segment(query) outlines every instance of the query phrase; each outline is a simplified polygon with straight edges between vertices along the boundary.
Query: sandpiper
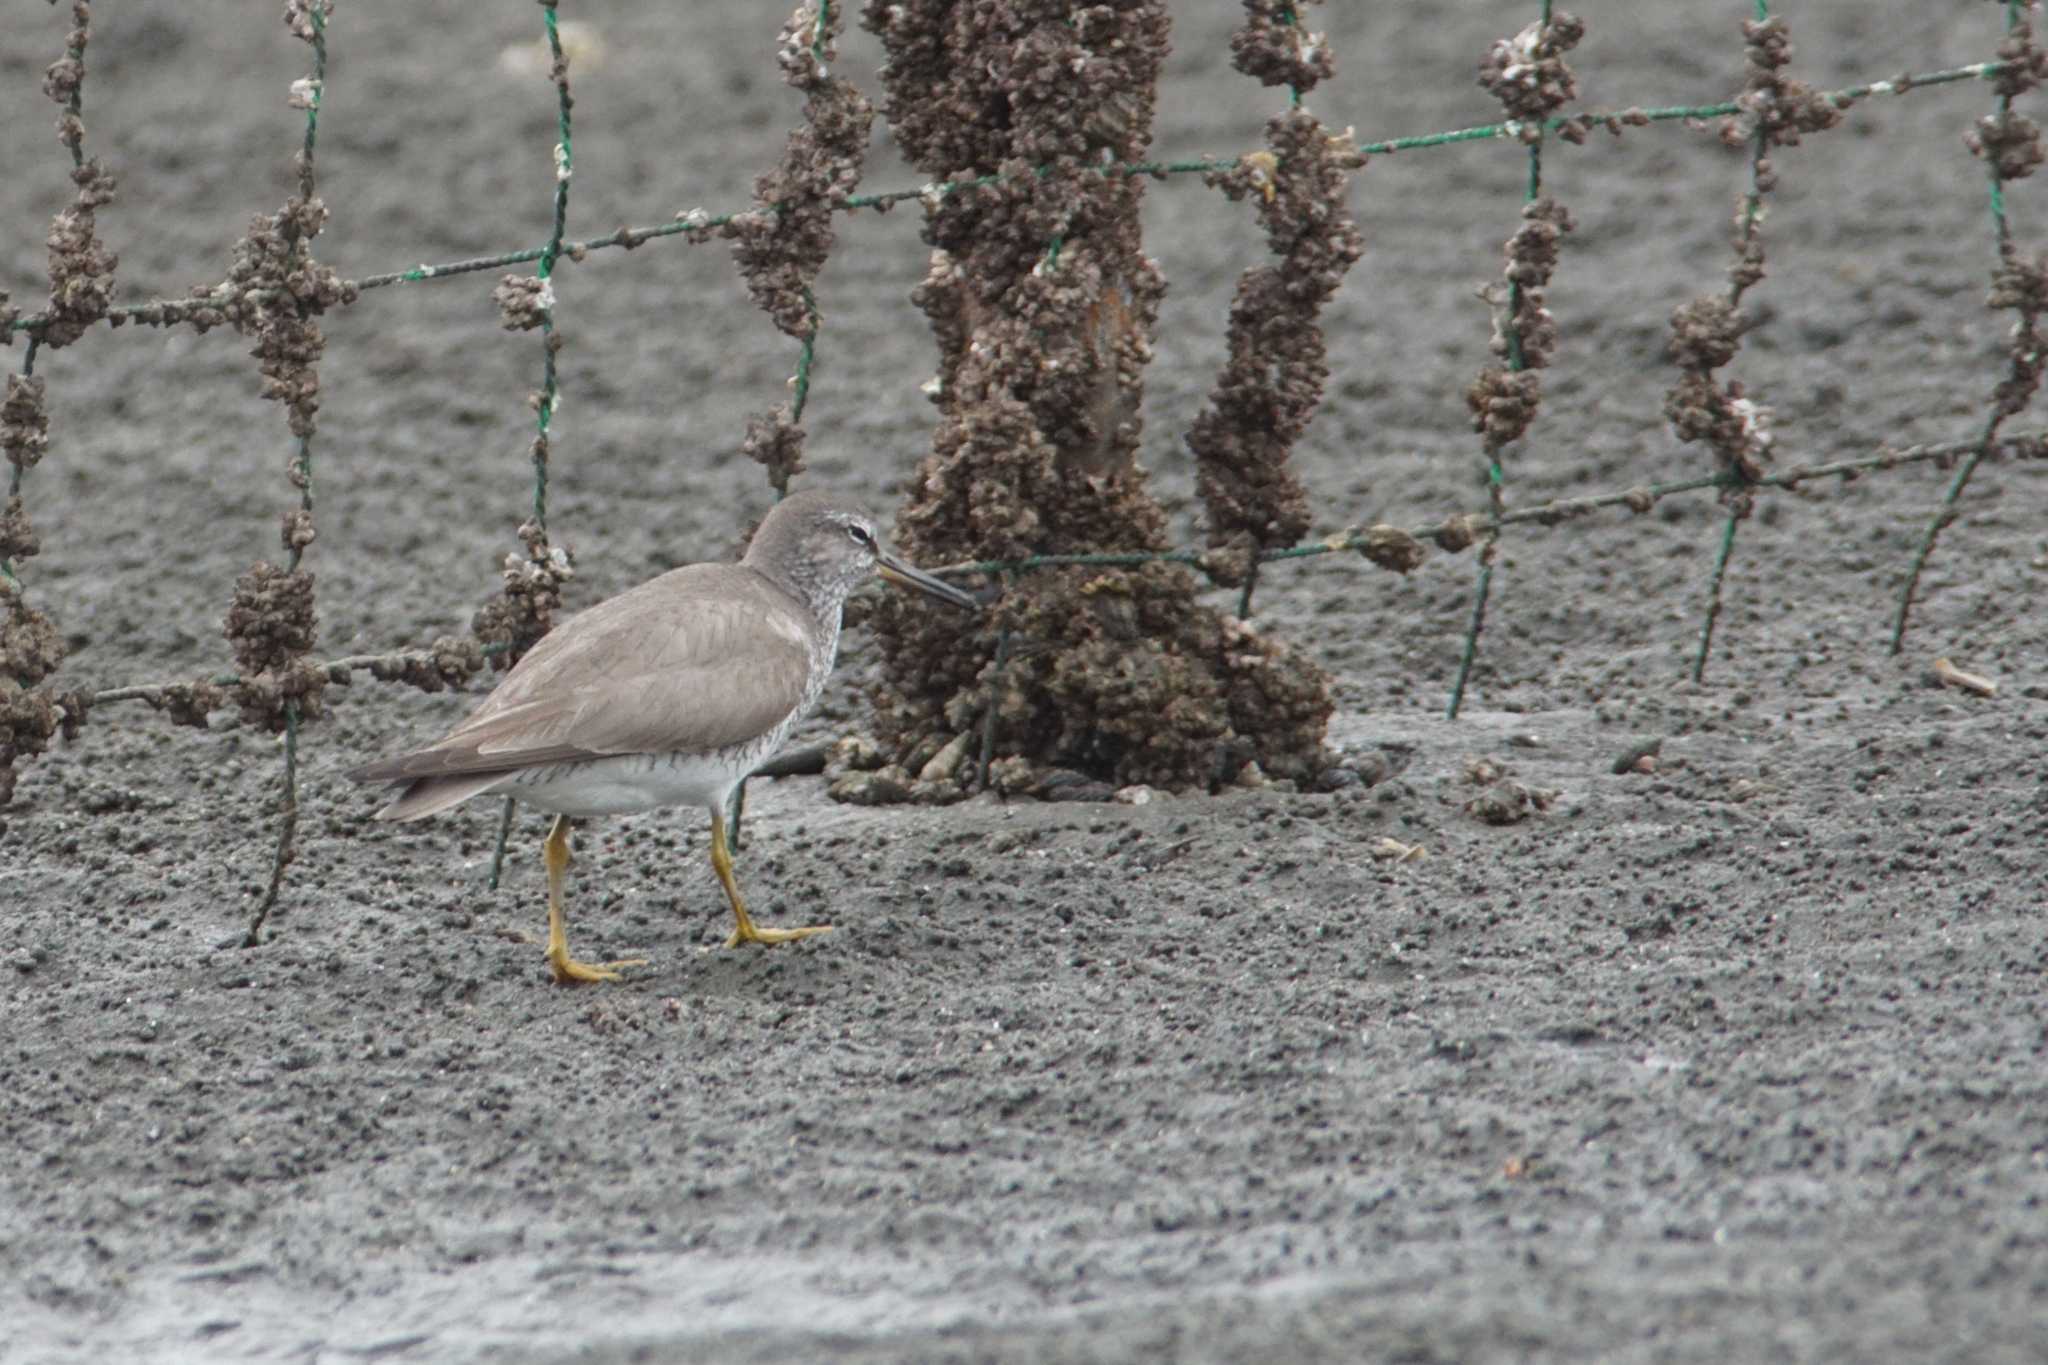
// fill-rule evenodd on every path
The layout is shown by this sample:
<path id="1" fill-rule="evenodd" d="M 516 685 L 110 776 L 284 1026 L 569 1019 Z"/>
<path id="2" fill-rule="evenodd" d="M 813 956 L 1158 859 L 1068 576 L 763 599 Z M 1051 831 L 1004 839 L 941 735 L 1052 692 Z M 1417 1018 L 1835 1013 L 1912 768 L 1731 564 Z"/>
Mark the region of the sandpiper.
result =
<path id="1" fill-rule="evenodd" d="M 735 785 L 776 753 L 822 692 L 835 659 L 845 598 L 871 572 L 959 607 L 978 608 L 975 597 L 904 562 L 882 544 L 873 520 L 853 502 L 824 493 L 802 491 L 778 503 L 762 522 L 740 563 L 695 563 L 670 571 L 569 618 L 537 643 L 463 723 L 437 744 L 363 766 L 349 774 L 359 781 L 396 783 L 401 790 L 377 818 L 398 821 L 421 819 L 485 792 L 502 792 L 556 816 L 544 846 L 549 889 L 548 963 L 558 983 L 616 980 L 621 967 L 645 965 L 639 960 L 587 965 L 571 956 L 567 947 L 563 896 L 571 820 L 695 803 L 711 814 L 711 860 L 737 922 L 726 945 L 778 943 L 828 931 L 829 924 L 779 930 L 755 925 L 735 880 L 723 815 Z"/>

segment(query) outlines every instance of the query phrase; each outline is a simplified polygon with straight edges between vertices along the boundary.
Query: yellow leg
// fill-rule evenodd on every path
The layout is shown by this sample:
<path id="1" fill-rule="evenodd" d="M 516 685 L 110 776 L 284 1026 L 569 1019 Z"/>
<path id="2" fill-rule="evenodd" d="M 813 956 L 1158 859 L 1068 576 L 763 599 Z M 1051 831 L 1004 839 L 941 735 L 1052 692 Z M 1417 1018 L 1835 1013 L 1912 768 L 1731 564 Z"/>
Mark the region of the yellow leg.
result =
<path id="1" fill-rule="evenodd" d="M 735 880 L 722 811 L 714 809 L 712 813 L 711 854 L 714 868 L 727 895 L 736 919 L 736 928 L 727 940 L 726 948 L 734 948 L 744 943 L 776 944 L 831 931 L 832 925 L 822 925 L 791 929 L 764 928 L 754 924 Z"/>
<path id="2" fill-rule="evenodd" d="M 619 980 L 617 968 L 646 965 L 644 959 L 623 960 L 600 965 L 582 963 L 570 956 L 566 940 L 563 892 L 566 870 L 571 860 L 568 817 L 558 815 L 543 846 L 549 885 L 549 936 L 546 956 L 555 980 L 561 984 L 588 983 Z"/>

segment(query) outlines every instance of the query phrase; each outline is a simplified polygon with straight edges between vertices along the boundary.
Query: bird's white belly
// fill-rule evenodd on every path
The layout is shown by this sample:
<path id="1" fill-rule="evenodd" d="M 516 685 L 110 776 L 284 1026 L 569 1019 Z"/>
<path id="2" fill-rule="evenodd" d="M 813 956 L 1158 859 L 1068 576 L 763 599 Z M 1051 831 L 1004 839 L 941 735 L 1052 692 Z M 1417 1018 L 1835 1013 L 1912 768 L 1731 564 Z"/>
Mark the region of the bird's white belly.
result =
<path id="1" fill-rule="evenodd" d="M 774 750 L 770 748 L 714 754 L 627 755 L 523 770 L 495 788 L 541 810 L 577 818 L 628 814 L 681 805 L 721 808 L 733 786 Z"/>

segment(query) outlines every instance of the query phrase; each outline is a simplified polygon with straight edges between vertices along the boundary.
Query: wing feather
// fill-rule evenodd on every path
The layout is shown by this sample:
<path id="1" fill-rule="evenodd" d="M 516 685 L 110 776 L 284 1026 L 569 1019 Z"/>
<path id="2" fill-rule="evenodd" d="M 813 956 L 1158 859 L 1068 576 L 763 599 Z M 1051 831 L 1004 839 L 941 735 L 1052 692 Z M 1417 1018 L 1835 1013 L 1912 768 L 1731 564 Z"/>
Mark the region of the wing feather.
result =
<path id="1" fill-rule="evenodd" d="M 805 607 L 750 569 L 737 565 L 692 565 L 668 573 L 577 614 L 541 639 L 466 721 L 434 745 L 365 766 L 351 775 L 365 781 L 401 781 L 509 771 L 527 766 L 637 753 L 716 749 L 744 742 L 770 730 L 801 703 L 809 668 Z"/>

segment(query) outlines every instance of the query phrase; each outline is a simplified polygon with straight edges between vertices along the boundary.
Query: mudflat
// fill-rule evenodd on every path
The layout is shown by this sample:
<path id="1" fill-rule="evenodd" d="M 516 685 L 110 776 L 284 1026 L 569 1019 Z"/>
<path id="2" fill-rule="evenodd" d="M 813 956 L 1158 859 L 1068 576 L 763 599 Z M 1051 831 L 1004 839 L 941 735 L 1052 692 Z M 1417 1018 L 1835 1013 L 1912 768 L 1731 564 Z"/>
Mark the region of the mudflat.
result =
<path id="1" fill-rule="evenodd" d="M 1687 681 L 1723 515 L 1710 492 L 1507 533 L 1465 711 L 1444 720 L 1475 578 L 1473 556 L 1438 553 L 1405 578 L 1347 558 L 1264 573 L 1255 623 L 1316 656 L 1338 679 L 1331 745 L 1376 782 L 1094 803 L 979 798 L 944 808 L 835 805 L 817 776 L 753 783 L 740 872 L 764 921 L 832 920 L 834 934 L 768 951 L 722 951 L 729 918 L 689 810 L 591 824 L 570 875 L 573 942 L 589 959 L 650 958 L 615 986 L 558 989 L 543 967 L 542 815 L 521 814 L 504 885 L 488 889 L 496 808 L 383 827 L 345 769 L 445 729 L 475 701 L 359 679 L 304 736 L 298 857 L 263 947 L 236 946 L 270 873 L 281 767 L 277 740 L 223 712 L 203 734 L 131 705 L 100 708 L 77 741 L 30 762 L 0 823 L 5 989 L 0 992 L 0 1359 L 107 1360 L 2034 1360 L 2048 1336 L 2048 858 L 2047 466 L 1991 462 L 1976 473 L 1930 564 L 1901 655 L 1885 649 L 1894 595 L 1951 475 L 1927 464 L 1765 495 L 1739 534 L 1705 681 Z M 2011 317 L 1983 305 L 1996 257 L 1983 168 L 1962 141 L 1996 96 L 1970 81 L 1859 102 L 1842 127 L 1776 153 L 1765 279 L 1733 375 L 1773 411 L 1781 466 L 1975 435 L 2003 373 Z M 22 576 L 71 645 L 60 687 L 200 678 L 228 666 L 219 626 L 235 575 L 275 551 L 291 441 L 237 336 L 132 326 L 44 353 L 52 449 L 23 487 L 45 547 Z M 527 511 L 537 340 L 498 329 L 489 273 L 390 288 L 324 318 L 314 569 L 324 658 L 413 646 L 467 627 Z M 578 554 L 570 610 L 681 562 L 726 556 L 769 492 L 738 449 L 746 415 L 782 401 L 796 347 L 751 308 L 724 246 L 667 241 L 562 264 L 551 529 Z M 1328 532 L 1379 520 L 1413 527 L 1486 504 L 1463 392 L 1487 357 L 1487 308 L 1528 170 L 1519 145 L 1487 142 L 1373 158 L 1351 190 L 1368 249 L 1328 312 L 1330 398 L 1295 459 Z M 351 277 L 538 244 L 548 235 L 557 131 L 535 7 L 344 2 L 334 16 L 319 142 L 323 257 Z M 1665 125 L 1548 149 L 1544 183 L 1577 217 L 1548 299 L 1562 335 L 1538 424 L 1508 459 L 1510 507 L 1709 472 L 1663 422 L 1670 310 L 1723 288 L 1747 158 L 1707 129 Z M 199 0 L 172 7 L 99 6 L 85 89 L 86 147 L 121 177 L 100 218 L 127 302 L 221 279 L 232 239 L 289 195 L 303 119 L 285 101 L 308 56 L 268 9 Z M 596 35 L 577 60 L 571 237 L 743 207 L 801 106 L 777 76 L 773 8 L 626 3 L 561 9 Z M 929 438 L 935 342 L 908 295 L 926 267 L 913 204 L 849 216 L 823 279 L 807 481 L 891 506 Z M 1214 377 L 1235 277 L 1265 253 L 1251 214 L 1187 178 L 1149 190 L 1146 238 L 1171 283 L 1147 391 L 1144 461 L 1186 544 L 1200 540 L 1185 433 Z M 1477 64 L 1535 5 L 1337 5 L 1309 15 L 1341 63 L 1310 105 L 1364 141 L 1495 121 Z M 1712 103 L 1740 87 L 1746 6 L 1584 5 L 1580 108 Z M 31 6 L 0 47 L 0 176 L 10 188 L 0 286 L 38 307 L 46 221 L 72 193 L 40 83 L 68 16 Z M 1991 58 L 2003 9 L 1882 2 L 1796 7 L 1794 75 L 1827 88 Z M 1228 69 L 1235 5 L 1179 6 L 1157 128 L 1162 157 L 1247 152 L 1286 97 Z M 809 742 L 860 730 L 873 653 L 856 624 Z M 2034 180 L 2007 187 L 2017 250 L 2031 260 L 2048 218 Z M 915 187 L 879 127 L 866 188 Z M 1941 657 L 1999 682 L 1990 698 L 1929 681 Z M 871 92 L 878 44 L 854 31 L 841 66 Z"/>

